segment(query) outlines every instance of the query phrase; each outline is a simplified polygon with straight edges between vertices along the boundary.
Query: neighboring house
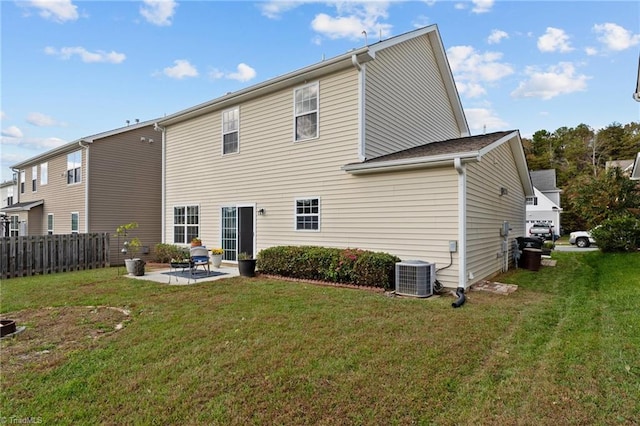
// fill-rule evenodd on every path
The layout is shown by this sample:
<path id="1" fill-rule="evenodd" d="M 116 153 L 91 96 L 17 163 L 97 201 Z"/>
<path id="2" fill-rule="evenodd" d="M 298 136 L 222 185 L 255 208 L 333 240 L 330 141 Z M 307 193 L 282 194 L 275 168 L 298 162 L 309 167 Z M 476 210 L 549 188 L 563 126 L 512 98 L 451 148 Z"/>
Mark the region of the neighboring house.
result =
<path id="1" fill-rule="evenodd" d="M 17 225 L 17 235 L 34 235 L 107 232 L 113 235 L 118 225 L 134 222 L 139 224 L 136 234 L 145 246 L 152 247 L 161 240 L 161 169 L 162 149 L 161 134 L 153 130 L 153 121 L 146 121 L 74 141 L 12 166 L 17 175 L 17 186 L 13 205 L 1 208 Z M 111 238 L 110 251 L 111 264 L 124 263 L 116 238 Z"/>
<path id="2" fill-rule="evenodd" d="M 556 187 L 556 173 L 555 169 L 545 169 L 545 170 L 530 171 L 531 180 L 534 188 L 534 196 L 527 198 L 527 204 L 526 209 L 527 213 L 526 222 L 526 229 L 527 235 L 533 223 L 545 223 L 554 226 L 554 231 L 556 235 L 561 235 L 562 227 L 561 229 L 560 215 L 562 211 L 560 204 L 560 195 L 562 191 Z"/>
<path id="3" fill-rule="evenodd" d="M 160 119 L 164 142 L 163 242 L 187 244 L 194 235 L 202 238 L 205 245 L 223 247 L 225 261 L 235 262 L 240 251 L 255 255 L 261 250 L 275 245 L 312 245 L 384 251 L 406 260 L 417 259 L 436 263 L 438 280 L 447 287 L 465 287 L 508 267 L 514 237 L 525 235 L 525 197 L 534 195 L 519 134 L 516 130 L 469 137 L 469 131 L 437 27 L 433 25 L 355 50 Z"/>
<path id="4" fill-rule="evenodd" d="M 619 160 L 607 161 L 605 164 L 605 170 L 608 170 L 612 168 L 619 168 L 622 174 L 622 175 L 631 177 L 635 162 L 634 159 L 629 159 L 627 160 Z"/>
<path id="5" fill-rule="evenodd" d="M 16 180 L 11 180 L 0 183 L 0 208 L 4 208 L 13 204 L 17 186 Z M 0 236 L 4 236 L 17 235 L 18 230 L 17 227 L 17 221 L 14 223 L 11 222 L 11 218 L 7 216 L 4 212 L 0 212 Z"/>

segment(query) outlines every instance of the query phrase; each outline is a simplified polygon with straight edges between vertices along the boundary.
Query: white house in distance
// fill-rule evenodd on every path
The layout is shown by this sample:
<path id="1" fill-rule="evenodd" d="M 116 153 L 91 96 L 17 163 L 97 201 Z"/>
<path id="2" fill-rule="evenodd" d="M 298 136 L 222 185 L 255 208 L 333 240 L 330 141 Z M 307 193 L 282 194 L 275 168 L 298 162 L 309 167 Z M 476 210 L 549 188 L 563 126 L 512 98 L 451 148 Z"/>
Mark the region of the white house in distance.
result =
<path id="1" fill-rule="evenodd" d="M 433 25 L 366 46 L 162 118 L 156 123 L 163 140 L 163 242 L 187 245 L 196 235 L 209 247 L 223 247 L 225 262 L 235 262 L 239 253 L 257 254 L 262 249 L 279 245 L 309 245 L 372 250 L 394 254 L 405 260 L 421 260 L 436 264 L 437 278 L 445 287 L 466 287 L 509 267 L 514 238 L 525 235 L 525 199 L 534 194 L 518 130 L 471 136 L 451 73 L 437 26 Z"/>
<path id="2" fill-rule="evenodd" d="M 526 231 L 528 236 L 529 230 L 534 223 L 546 223 L 554 226 L 554 233 L 561 236 L 561 227 L 560 216 L 562 209 L 560 206 L 560 195 L 562 191 L 556 187 L 556 173 L 555 169 L 545 169 L 545 170 L 530 171 L 531 180 L 534 188 L 534 196 L 527 198 L 526 215 Z"/>

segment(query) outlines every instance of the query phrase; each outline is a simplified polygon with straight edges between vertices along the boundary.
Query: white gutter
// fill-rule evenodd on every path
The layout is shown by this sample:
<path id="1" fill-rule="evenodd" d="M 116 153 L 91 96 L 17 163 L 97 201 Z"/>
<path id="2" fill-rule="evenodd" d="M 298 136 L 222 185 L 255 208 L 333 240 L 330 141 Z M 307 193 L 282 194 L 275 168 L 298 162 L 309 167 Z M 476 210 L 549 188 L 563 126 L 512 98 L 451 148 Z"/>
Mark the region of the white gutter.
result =
<path id="1" fill-rule="evenodd" d="M 86 180 L 84 183 L 84 211 L 84 225 L 85 233 L 89 233 L 89 145 L 83 145 L 83 141 L 85 143 L 91 144 L 93 142 L 81 139 L 77 142 L 81 147 L 85 149 L 86 155 Z"/>
<path id="2" fill-rule="evenodd" d="M 423 168 L 439 167 L 454 164 L 456 159 L 463 162 L 476 161 L 481 161 L 481 156 L 479 152 L 469 152 L 462 154 L 457 154 L 455 157 L 450 154 L 446 154 L 433 156 L 392 160 L 366 163 L 348 164 L 341 168 L 348 173 L 355 174 L 376 173 L 385 171 L 405 170 Z"/>
<path id="3" fill-rule="evenodd" d="M 166 149 L 165 128 L 160 126 L 156 123 L 154 123 L 154 130 L 162 133 L 162 140 L 161 144 L 162 148 L 161 173 L 161 240 L 164 244 L 166 242 L 165 238 L 166 232 L 165 214 L 166 192 Z"/>
<path id="4" fill-rule="evenodd" d="M 460 157 L 456 157 L 454 160 L 454 167 L 458 174 L 458 258 L 459 267 L 458 274 L 458 288 L 466 289 L 467 277 L 467 269 L 466 248 L 467 244 L 466 235 L 467 234 L 466 227 L 466 171 L 464 166 Z"/>

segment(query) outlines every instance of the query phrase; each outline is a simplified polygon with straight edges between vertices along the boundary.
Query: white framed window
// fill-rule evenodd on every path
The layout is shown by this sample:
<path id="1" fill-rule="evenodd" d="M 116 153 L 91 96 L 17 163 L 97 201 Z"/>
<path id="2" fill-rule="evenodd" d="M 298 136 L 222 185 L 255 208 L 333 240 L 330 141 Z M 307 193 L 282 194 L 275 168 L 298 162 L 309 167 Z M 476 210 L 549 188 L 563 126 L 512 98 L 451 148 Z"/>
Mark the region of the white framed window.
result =
<path id="1" fill-rule="evenodd" d="M 222 150 L 223 154 L 237 153 L 239 149 L 239 107 L 235 107 L 222 112 Z"/>
<path id="2" fill-rule="evenodd" d="M 9 236 L 19 236 L 19 216 L 17 215 L 12 215 L 11 218 L 9 230 Z"/>
<path id="3" fill-rule="evenodd" d="M 67 159 L 67 184 L 71 184 L 80 183 L 82 179 L 81 177 L 82 173 L 81 165 L 82 159 L 82 152 L 83 151 L 79 150 L 72 153 L 68 154 Z"/>
<path id="4" fill-rule="evenodd" d="M 52 235 L 54 232 L 54 215 L 53 213 L 49 213 L 47 216 L 47 233 L 48 235 Z"/>
<path id="5" fill-rule="evenodd" d="M 295 229 L 302 231 L 320 231 L 320 198 L 316 197 L 312 197 L 310 198 L 299 198 L 295 200 Z"/>
<path id="6" fill-rule="evenodd" d="M 319 122 L 318 118 L 319 100 L 319 83 L 315 82 L 296 89 L 294 91 L 294 133 L 295 141 L 300 141 L 318 138 L 318 126 Z"/>
<path id="7" fill-rule="evenodd" d="M 33 166 L 32 169 L 32 192 L 36 192 L 37 190 L 37 184 L 38 168 L 37 166 Z"/>
<path id="8" fill-rule="evenodd" d="M 78 233 L 79 231 L 79 213 L 77 212 L 72 212 L 71 215 L 71 232 L 74 233 Z"/>
<path id="9" fill-rule="evenodd" d="M 185 205 L 183 206 L 174 206 L 174 225 L 173 240 L 174 244 L 189 244 L 193 238 L 200 236 L 199 231 L 199 205 Z"/>
<path id="10" fill-rule="evenodd" d="M 25 170 L 21 170 L 20 173 L 20 192 L 21 194 L 25 192 L 26 173 L 26 171 Z"/>
<path id="11" fill-rule="evenodd" d="M 46 162 L 40 164 L 40 185 L 44 185 L 48 184 L 48 162 Z"/>
<path id="12" fill-rule="evenodd" d="M 534 206 L 538 204 L 538 200 L 537 197 L 533 196 L 532 197 L 528 196 L 530 197 L 526 197 L 526 205 L 534 205 Z"/>
<path id="13" fill-rule="evenodd" d="M 11 186 L 7 188 L 7 193 L 6 206 L 9 206 L 13 204 L 14 192 L 14 188 L 15 187 Z"/>

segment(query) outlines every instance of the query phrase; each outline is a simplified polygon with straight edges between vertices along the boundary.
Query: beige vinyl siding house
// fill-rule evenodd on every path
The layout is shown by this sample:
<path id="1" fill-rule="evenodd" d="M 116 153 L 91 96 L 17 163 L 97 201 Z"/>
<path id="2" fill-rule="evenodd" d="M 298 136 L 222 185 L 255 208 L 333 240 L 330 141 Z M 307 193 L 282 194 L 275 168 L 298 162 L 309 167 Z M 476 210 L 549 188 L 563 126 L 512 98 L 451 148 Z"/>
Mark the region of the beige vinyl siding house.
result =
<path id="1" fill-rule="evenodd" d="M 188 245 L 191 236 L 199 236 L 207 247 L 223 247 L 225 261 L 234 262 L 241 251 L 256 255 L 260 250 L 277 245 L 313 245 L 389 252 L 405 260 L 418 259 L 436 263 L 438 280 L 448 287 L 466 287 L 471 283 L 467 270 L 473 268 L 475 281 L 501 270 L 502 265 L 478 241 L 488 235 L 492 244 L 500 239 L 499 229 L 504 220 L 524 223 L 524 200 L 531 187 L 518 132 L 507 132 L 471 138 L 435 25 L 368 46 L 168 116 L 157 122 L 163 134 L 165 156 L 163 166 L 163 242 Z M 473 199 L 467 188 L 488 177 L 497 181 L 498 192 L 481 189 Z M 504 210 L 497 209 L 500 186 L 510 188 L 510 199 L 501 203 Z M 237 137 L 237 150 L 224 154 L 224 142 Z M 237 111 L 237 135 L 230 126 L 227 111 Z M 492 206 L 492 211 L 482 212 L 483 204 Z M 457 247 L 453 254 L 449 250 L 452 241 Z M 475 235 L 467 236 L 467 225 Z"/>
<path id="2" fill-rule="evenodd" d="M 161 134 L 153 130 L 153 121 L 147 121 L 87 137 L 74 141 L 12 166 L 19 176 L 24 172 L 27 183 L 23 192 L 18 184 L 18 201 L 13 205 L 2 209 L 8 216 L 17 215 L 20 225 L 20 235 L 69 234 L 74 232 L 83 233 L 106 233 L 114 234 L 117 226 L 136 221 L 140 226 L 135 232 L 150 253 L 142 257 L 150 260 L 153 246 L 161 241 L 161 169 L 162 147 Z M 112 238 L 110 246 L 111 264 L 124 263 L 116 239 Z M 33 190 L 33 175 L 38 175 Z"/>

